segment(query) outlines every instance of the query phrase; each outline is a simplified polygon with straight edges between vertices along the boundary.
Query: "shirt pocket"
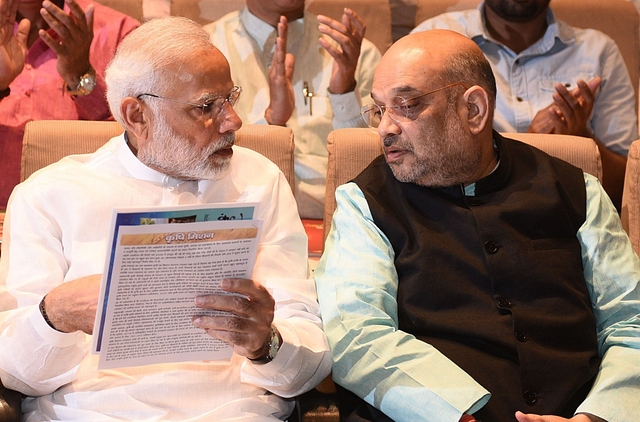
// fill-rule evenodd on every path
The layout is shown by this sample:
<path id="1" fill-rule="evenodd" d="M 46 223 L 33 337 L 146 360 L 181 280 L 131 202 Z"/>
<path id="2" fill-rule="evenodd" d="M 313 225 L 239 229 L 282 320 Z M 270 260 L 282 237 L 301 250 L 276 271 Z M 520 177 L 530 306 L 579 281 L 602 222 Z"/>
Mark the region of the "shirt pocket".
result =
<path id="1" fill-rule="evenodd" d="M 551 94 L 556 91 L 555 88 L 555 84 L 559 82 L 561 83 L 570 91 L 577 87 L 577 81 L 581 79 L 588 82 L 596 76 L 593 72 L 587 72 L 581 71 L 575 72 L 576 71 L 569 73 L 557 74 L 546 76 L 540 76 L 538 79 L 538 88 L 541 93 L 547 93 Z"/>

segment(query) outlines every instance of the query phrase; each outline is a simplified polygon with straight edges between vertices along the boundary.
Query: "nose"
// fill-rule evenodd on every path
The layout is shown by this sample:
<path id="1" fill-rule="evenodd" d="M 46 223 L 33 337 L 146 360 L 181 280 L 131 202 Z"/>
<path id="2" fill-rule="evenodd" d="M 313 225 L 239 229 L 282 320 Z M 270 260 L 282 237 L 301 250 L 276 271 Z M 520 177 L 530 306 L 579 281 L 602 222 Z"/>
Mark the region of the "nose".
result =
<path id="1" fill-rule="evenodd" d="M 230 131 L 236 131 L 240 129 L 243 123 L 241 119 L 233 107 L 228 104 L 225 104 L 222 109 L 220 116 L 222 120 L 220 124 L 220 133 L 224 133 Z"/>
<path id="2" fill-rule="evenodd" d="M 387 110 L 382 114 L 377 130 L 381 139 L 385 139 L 387 135 L 392 134 L 400 134 L 402 130 L 399 124 L 391 117 L 391 113 Z"/>

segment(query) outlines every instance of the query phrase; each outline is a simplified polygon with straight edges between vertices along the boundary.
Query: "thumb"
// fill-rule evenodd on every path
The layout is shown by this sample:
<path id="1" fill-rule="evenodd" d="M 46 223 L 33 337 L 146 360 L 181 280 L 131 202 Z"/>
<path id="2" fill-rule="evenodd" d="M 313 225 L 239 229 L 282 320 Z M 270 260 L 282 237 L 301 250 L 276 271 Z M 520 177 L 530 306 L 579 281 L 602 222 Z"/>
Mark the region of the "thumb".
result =
<path id="1" fill-rule="evenodd" d="M 92 32 L 93 30 L 94 14 L 95 8 L 93 4 L 90 4 L 85 11 L 85 17 L 88 29 L 89 28 Z"/>
<path id="2" fill-rule="evenodd" d="M 19 24 L 16 35 L 16 39 L 22 50 L 26 53 L 27 49 L 27 42 L 31 24 L 28 19 L 22 19 Z"/>

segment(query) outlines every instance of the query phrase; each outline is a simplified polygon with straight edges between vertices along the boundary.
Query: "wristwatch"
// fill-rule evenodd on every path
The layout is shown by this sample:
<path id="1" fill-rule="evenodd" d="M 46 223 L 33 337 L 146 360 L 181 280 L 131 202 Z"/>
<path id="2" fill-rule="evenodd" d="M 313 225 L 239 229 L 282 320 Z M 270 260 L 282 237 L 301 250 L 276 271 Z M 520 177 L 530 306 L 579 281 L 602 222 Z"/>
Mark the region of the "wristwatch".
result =
<path id="1" fill-rule="evenodd" d="M 276 356 L 280 348 L 281 344 L 281 339 L 279 334 L 275 327 L 272 324 L 271 328 L 267 355 L 262 357 L 253 359 L 249 358 L 250 361 L 257 364 L 265 364 L 272 361 Z"/>
<path id="2" fill-rule="evenodd" d="M 96 85 L 96 72 L 94 68 L 90 66 L 86 73 L 81 76 L 78 84 L 76 88 L 71 91 L 67 85 L 67 93 L 73 96 L 86 96 L 92 92 Z"/>

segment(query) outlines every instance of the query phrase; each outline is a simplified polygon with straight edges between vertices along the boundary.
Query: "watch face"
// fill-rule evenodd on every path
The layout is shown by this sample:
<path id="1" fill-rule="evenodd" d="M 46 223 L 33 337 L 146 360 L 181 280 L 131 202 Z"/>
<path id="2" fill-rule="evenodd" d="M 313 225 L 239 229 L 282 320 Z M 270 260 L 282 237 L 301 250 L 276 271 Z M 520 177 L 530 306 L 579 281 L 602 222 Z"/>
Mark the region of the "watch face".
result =
<path id="1" fill-rule="evenodd" d="M 96 84 L 95 78 L 94 76 L 90 74 L 86 74 L 81 78 L 80 85 L 79 87 L 88 94 L 89 93 L 95 88 Z"/>

